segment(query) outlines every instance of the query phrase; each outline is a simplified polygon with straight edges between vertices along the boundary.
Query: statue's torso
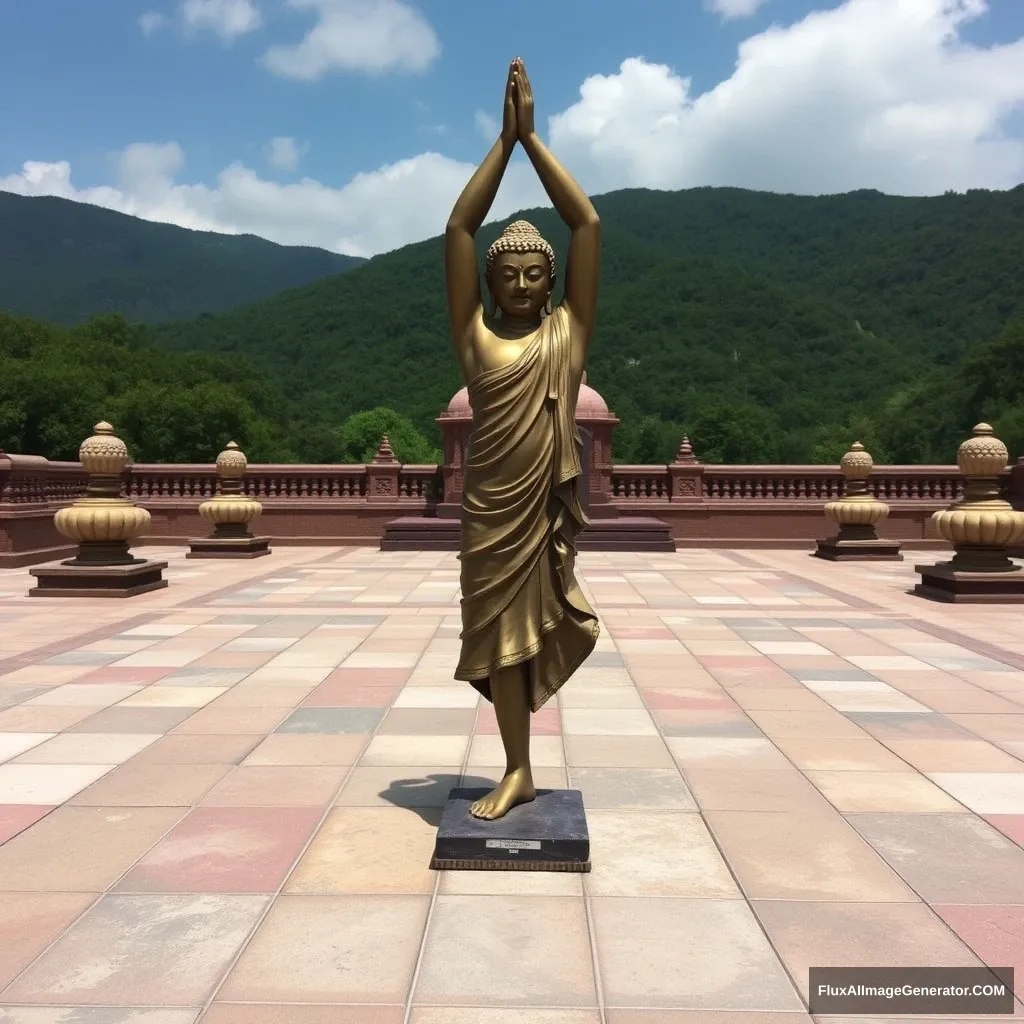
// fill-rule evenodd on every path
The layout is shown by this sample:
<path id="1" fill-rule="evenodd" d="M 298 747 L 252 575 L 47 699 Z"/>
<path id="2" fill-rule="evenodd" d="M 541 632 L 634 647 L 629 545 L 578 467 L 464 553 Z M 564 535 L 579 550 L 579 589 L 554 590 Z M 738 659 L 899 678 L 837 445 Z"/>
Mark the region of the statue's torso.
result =
<path id="1" fill-rule="evenodd" d="M 471 382 L 482 373 L 495 371 L 515 363 L 535 340 L 541 327 L 519 337 L 503 337 L 492 330 L 485 319 L 481 317 L 474 325 L 470 333 L 469 344 L 463 354 L 463 374 L 467 384 Z"/>

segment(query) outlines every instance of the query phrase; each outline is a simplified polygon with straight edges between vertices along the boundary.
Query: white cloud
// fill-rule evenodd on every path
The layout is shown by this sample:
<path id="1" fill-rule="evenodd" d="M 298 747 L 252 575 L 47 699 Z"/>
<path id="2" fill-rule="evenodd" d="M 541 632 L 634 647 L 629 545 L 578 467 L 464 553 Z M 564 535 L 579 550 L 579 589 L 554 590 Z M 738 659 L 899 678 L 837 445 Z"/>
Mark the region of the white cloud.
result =
<path id="1" fill-rule="evenodd" d="M 690 81 L 666 67 L 635 58 L 625 61 L 616 74 L 591 76 L 582 84 L 579 102 L 549 121 L 552 148 L 591 193 L 626 187 L 675 188 L 722 184 L 809 195 L 872 187 L 888 193 L 933 194 L 953 189 L 1012 187 L 1024 179 L 1024 139 L 1009 133 L 1008 118 L 1024 106 L 1024 40 L 987 47 L 966 44 L 960 35 L 964 26 L 987 9 L 983 0 L 848 0 L 834 9 L 816 12 L 788 27 L 774 27 L 742 42 L 732 75 L 708 91 L 694 96 Z M 431 151 L 358 175 L 340 188 L 308 179 L 286 185 L 266 180 L 242 164 L 231 164 L 210 185 L 181 183 L 183 151 L 175 143 L 131 145 L 120 155 L 116 185 L 77 190 L 68 163 L 27 162 L 19 173 L 0 179 L 0 189 L 35 195 L 54 193 L 156 220 L 227 232 L 251 232 L 283 243 L 316 245 L 365 256 L 440 233 L 452 204 L 474 167 Z M 514 160 L 493 212 L 496 217 L 547 202 L 528 163 Z M 476 122 L 493 139 L 498 127 L 483 114 Z"/>
<path id="2" fill-rule="evenodd" d="M 332 71 L 354 71 L 372 73 L 392 71 L 422 72 L 428 68 L 441 52 L 439 39 L 431 26 L 418 10 L 401 0 L 288 0 L 293 8 L 315 12 L 316 23 L 298 44 L 271 46 L 264 55 L 263 62 L 270 71 L 281 76 L 301 80 L 314 80 Z"/>
<path id="3" fill-rule="evenodd" d="M 487 141 L 492 142 L 497 138 L 501 128 L 501 124 L 496 118 L 482 110 L 475 111 L 475 123 L 479 132 Z"/>
<path id="4" fill-rule="evenodd" d="M 69 163 L 26 162 L 20 173 L 0 179 L 0 189 L 26 195 L 52 195 L 95 204 L 147 219 L 198 229 L 257 234 L 283 244 L 316 245 L 339 252 L 367 256 L 442 233 L 448 213 L 475 167 L 430 152 L 358 175 L 340 189 L 309 179 L 287 185 L 263 179 L 252 169 L 236 162 L 221 172 L 214 185 L 178 183 L 176 179 L 184 164 L 184 154 L 177 144 L 138 143 L 118 155 L 117 186 L 78 189 L 74 186 Z M 496 218 L 546 201 L 532 171 L 522 159 L 511 164 L 491 214 Z"/>
<path id="5" fill-rule="evenodd" d="M 138 23 L 141 30 L 147 38 L 153 35 L 167 24 L 168 20 L 165 15 L 155 11 L 148 11 L 139 16 Z"/>
<path id="6" fill-rule="evenodd" d="M 745 18 L 753 16 L 759 8 L 765 4 L 768 0 L 704 0 L 704 6 L 709 10 L 720 15 L 723 21 L 727 21 Z"/>
<path id="7" fill-rule="evenodd" d="M 276 168 L 288 171 L 296 170 L 302 158 L 309 149 L 308 144 L 298 145 L 293 137 L 275 137 L 269 142 L 267 155 L 269 163 Z"/>
<path id="8" fill-rule="evenodd" d="M 253 0 L 183 0 L 179 8 L 180 15 L 187 29 L 194 31 L 214 31 L 224 42 L 231 42 L 236 38 L 250 33 L 258 29 L 262 24 L 262 16 Z"/>
<path id="9" fill-rule="evenodd" d="M 1024 179 L 1024 141 L 1005 132 L 1007 117 L 1024 105 L 1024 40 L 985 48 L 968 45 L 959 37 L 962 27 L 987 9 L 983 0 L 849 0 L 834 9 L 815 12 L 790 27 L 773 27 L 742 42 L 733 75 L 707 92 L 693 96 L 690 80 L 665 67 L 634 58 L 624 62 L 616 75 L 594 75 L 582 84 L 579 102 L 550 120 L 551 145 L 592 191 L 633 186 L 664 188 L 722 185 L 815 194 L 870 188 L 896 194 L 930 194 L 973 187 L 1008 188 Z"/>

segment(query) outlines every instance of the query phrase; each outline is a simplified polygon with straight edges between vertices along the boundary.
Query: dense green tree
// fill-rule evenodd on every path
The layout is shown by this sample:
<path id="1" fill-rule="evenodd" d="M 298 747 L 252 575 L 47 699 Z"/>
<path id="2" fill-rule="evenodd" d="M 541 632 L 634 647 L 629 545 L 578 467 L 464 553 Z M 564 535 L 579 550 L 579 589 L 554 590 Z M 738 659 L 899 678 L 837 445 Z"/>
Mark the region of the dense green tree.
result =
<path id="1" fill-rule="evenodd" d="M 415 427 L 408 418 L 389 408 L 378 407 L 352 415 L 338 431 L 340 461 L 354 463 L 372 463 L 383 435 L 387 435 L 395 456 L 400 462 L 410 464 L 431 464 L 441 461 L 441 452 L 432 446 Z"/>
<path id="2" fill-rule="evenodd" d="M 211 462 L 228 441 L 235 440 L 253 461 L 289 461 L 296 457 L 283 440 L 279 425 L 286 417 L 286 404 L 258 372 L 239 360 L 227 361 L 200 354 L 176 354 L 145 347 L 146 330 L 129 324 L 120 316 L 99 316 L 71 330 L 0 313 L 0 448 L 62 459 L 75 459 L 78 447 L 98 420 L 111 420 L 135 461 L 174 462 Z"/>
<path id="3" fill-rule="evenodd" d="M 727 402 L 718 402 L 704 407 L 690 420 L 688 433 L 696 454 L 704 463 L 777 463 L 779 458 L 779 425 L 768 411 L 751 404 L 731 404 Z"/>

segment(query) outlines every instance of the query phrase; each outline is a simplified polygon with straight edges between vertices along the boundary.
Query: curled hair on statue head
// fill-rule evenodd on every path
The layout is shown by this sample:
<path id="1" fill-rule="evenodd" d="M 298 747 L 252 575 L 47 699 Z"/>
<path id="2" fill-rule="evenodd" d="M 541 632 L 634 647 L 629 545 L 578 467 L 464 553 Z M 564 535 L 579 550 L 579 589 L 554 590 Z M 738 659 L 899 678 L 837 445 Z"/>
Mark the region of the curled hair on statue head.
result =
<path id="1" fill-rule="evenodd" d="M 548 262 L 550 281 L 553 286 L 556 278 L 554 250 L 533 225 L 524 219 L 510 223 L 488 249 L 486 255 L 486 273 L 489 278 L 496 259 L 501 253 L 537 253 L 544 256 Z"/>

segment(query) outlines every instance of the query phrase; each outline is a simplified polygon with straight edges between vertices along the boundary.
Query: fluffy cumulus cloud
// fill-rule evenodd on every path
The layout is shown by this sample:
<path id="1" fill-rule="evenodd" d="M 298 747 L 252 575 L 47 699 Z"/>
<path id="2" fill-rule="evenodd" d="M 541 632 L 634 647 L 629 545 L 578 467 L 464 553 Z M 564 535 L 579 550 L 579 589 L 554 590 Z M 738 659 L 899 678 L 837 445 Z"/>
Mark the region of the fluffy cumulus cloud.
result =
<path id="1" fill-rule="evenodd" d="M 1024 180 L 1024 140 L 1009 129 L 1010 118 L 1024 107 L 1024 40 L 982 48 L 963 41 L 963 28 L 987 9 L 984 0 L 847 0 L 787 27 L 775 26 L 742 42 L 732 76 L 702 94 L 694 94 L 690 80 L 667 67 L 631 57 L 613 74 L 592 76 L 582 84 L 578 102 L 549 120 L 552 148 L 592 193 L 625 187 L 676 188 L 718 184 L 814 195 L 870 187 L 891 193 L 932 194 L 975 187 L 1007 188 Z M 0 179 L 0 188 L 25 194 L 54 194 L 91 202 L 155 220 L 231 232 L 252 232 L 283 243 L 312 244 L 365 256 L 440 233 L 448 210 L 474 168 L 431 151 L 359 175 L 340 188 L 307 179 L 286 184 L 265 180 L 247 166 L 232 164 L 211 185 L 183 183 L 183 153 L 174 143 L 133 145 L 120 154 L 116 184 L 103 188 L 75 189 L 68 163 L 26 163 L 20 172 Z M 531 169 L 522 160 L 512 163 L 493 213 L 500 216 L 545 201 Z M 296 64 L 310 70 L 344 65 L 351 51 L 322 39 Z M 316 7 L 319 29 L 332 17 L 374 6 L 353 0 L 291 0 Z M 479 129 L 493 135 L 495 122 L 477 117 Z M 384 39 L 368 29 L 363 40 Z"/>
<path id="2" fill-rule="evenodd" d="M 550 121 L 552 144 L 593 190 L 634 186 L 677 188 L 704 185 L 730 185 L 806 194 L 873 188 L 892 193 L 924 194 L 971 187 L 1012 187 L 1024 178 L 1024 141 L 1005 129 L 1010 115 L 1024 106 L 1024 40 L 985 48 L 968 45 L 960 36 L 965 25 L 987 9 L 983 0 L 849 0 L 834 9 L 814 12 L 790 27 L 773 27 L 742 42 L 732 77 L 695 96 L 689 79 L 666 67 L 631 58 L 615 74 L 590 76 L 582 85 L 579 102 Z"/>
<path id="3" fill-rule="evenodd" d="M 750 17 L 755 14 L 757 10 L 765 4 L 768 0 L 704 0 L 704 7 L 720 15 L 723 20 L 727 21 Z"/>
<path id="4" fill-rule="evenodd" d="M 187 33 L 213 32 L 227 44 L 262 27 L 262 16 L 254 0 L 182 0 L 176 10 L 176 19 Z M 171 24 L 173 20 L 158 12 L 148 11 L 140 16 L 139 25 L 143 33 L 148 36 Z"/>
<path id="5" fill-rule="evenodd" d="M 27 195 L 52 195 L 92 203 L 147 219 L 197 229 L 256 234 L 283 244 L 316 245 L 343 253 L 367 256 L 442 233 L 447 213 L 475 168 L 430 151 L 359 175 L 338 189 L 308 178 L 287 185 L 265 179 L 243 164 L 233 164 L 221 172 L 213 185 L 179 183 L 185 157 L 178 144 L 137 143 L 119 155 L 117 181 L 113 186 L 78 189 L 73 182 L 69 163 L 27 162 L 20 173 L 0 178 L 0 189 Z M 493 209 L 496 217 L 545 201 L 531 169 L 521 161 L 511 165 Z"/>
<path id="6" fill-rule="evenodd" d="M 421 72 L 427 69 L 440 54 L 440 42 L 432 27 L 419 11 L 401 0 L 288 0 L 291 7 L 315 14 L 315 23 L 301 40 L 295 44 L 271 46 L 263 57 L 264 64 L 271 72 L 284 77 L 301 80 L 312 80 L 334 71 L 352 71 L 375 73 L 400 71 Z"/>

